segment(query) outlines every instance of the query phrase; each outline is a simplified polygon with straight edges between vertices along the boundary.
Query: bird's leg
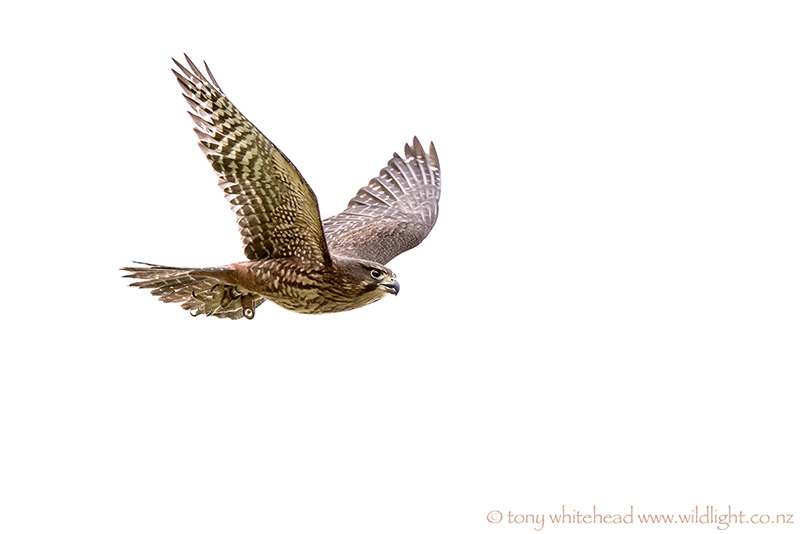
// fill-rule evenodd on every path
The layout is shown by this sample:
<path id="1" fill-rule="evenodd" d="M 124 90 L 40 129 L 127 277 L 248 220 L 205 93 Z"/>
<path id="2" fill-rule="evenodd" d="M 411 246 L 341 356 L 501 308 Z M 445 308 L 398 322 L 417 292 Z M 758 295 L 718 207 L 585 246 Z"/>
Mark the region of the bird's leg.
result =
<path id="1" fill-rule="evenodd" d="M 254 318 L 253 298 L 251 294 L 242 294 L 241 297 L 242 312 L 244 317 L 249 320 Z"/>

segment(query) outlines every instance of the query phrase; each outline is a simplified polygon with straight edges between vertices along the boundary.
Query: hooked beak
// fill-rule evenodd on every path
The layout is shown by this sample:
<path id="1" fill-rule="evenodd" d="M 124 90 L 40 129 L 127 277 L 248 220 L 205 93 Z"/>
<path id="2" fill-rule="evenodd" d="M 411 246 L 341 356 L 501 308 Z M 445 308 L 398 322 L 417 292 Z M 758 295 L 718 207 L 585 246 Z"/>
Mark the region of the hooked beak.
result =
<path id="1" fill-rule="evenodd" d="M 382 287 L 389 293 L 396 295 L 399 293 L 400 287 L 398 280 L 392 280 L 394 281 L 378 284 Z"/>

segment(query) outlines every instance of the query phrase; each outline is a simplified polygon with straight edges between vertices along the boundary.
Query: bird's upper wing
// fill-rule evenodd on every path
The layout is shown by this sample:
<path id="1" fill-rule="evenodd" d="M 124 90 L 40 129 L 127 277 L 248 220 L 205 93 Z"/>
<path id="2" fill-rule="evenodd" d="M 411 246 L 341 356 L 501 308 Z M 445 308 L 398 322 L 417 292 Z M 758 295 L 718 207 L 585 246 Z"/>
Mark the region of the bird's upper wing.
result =
<path id="1" fill-rule="evenodd" d="M 332 254 L 368 260 L 384 264 L 396 256 L 418 245 L 428 234 L 437 220 L 441 183 L 438 157 L 432 142 L 427 155 L 416 136 L 412 146 L 405 145 L 405 158 L 395 154 L 384 169 L 353 197 L 344 211 L 322 221 L 328 246 Z"/>
<path id="2" fill-rule="evenodd" d="M 291 256 L 301 256 L 313 261 L 330 262 L 330 257 L 325 242 L 316 197 L 292 162 L 250 122 L 243 116 L 223 93 L 206 64 L 207 77 L 186 57 L 188 68 L 174 60 L 181 72 L 173 71 L 192 110 L 189 114 L 198 126 L 194 129 L 200 140 L 199 145 L 219 177 L 219 183 L 236 214 L 246 256 L 250 260 Z"/>

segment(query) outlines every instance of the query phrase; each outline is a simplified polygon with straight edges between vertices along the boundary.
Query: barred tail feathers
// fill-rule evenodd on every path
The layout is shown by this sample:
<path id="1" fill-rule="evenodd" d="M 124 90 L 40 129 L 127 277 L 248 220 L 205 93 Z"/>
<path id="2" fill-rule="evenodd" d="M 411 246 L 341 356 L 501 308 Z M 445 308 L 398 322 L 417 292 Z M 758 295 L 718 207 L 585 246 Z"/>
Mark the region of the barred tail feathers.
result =
<path id="1" fill-rule="evenodd" d="M 211 268 L 178 268 L 139 262 L 134 262 L 143 267 L 125 267 L 121 269 L 130 273 L 124 276 L 140 280 L 129 285 L 149 290 L 162 301 L 179 303 L 194 316 L 201 314 L 220 318 L 239 319 L 243 317 L 253 319 L 255 308 L 265 300 L 263 296 L 248 292 L 236 284 L 233 271 L 229 267 Z"/>

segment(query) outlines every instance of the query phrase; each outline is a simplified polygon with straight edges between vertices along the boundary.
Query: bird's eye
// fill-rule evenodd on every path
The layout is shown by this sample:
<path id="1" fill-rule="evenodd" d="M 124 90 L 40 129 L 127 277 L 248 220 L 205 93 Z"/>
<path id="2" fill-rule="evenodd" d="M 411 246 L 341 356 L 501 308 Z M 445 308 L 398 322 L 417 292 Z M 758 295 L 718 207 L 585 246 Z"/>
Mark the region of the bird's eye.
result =
<path id="1" fill-rule="evenodd" d="M 376 279 L 380 279 L 382 277 L 382 273 L 380 270 L 376 269 L 372 269 L 370 272 L 371 276 Z"/>

